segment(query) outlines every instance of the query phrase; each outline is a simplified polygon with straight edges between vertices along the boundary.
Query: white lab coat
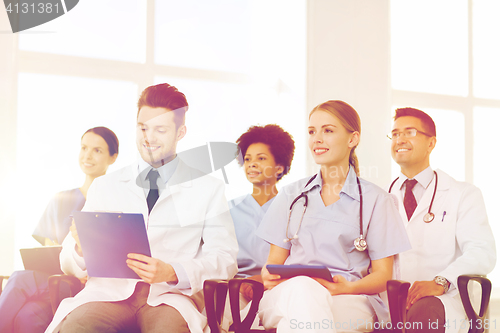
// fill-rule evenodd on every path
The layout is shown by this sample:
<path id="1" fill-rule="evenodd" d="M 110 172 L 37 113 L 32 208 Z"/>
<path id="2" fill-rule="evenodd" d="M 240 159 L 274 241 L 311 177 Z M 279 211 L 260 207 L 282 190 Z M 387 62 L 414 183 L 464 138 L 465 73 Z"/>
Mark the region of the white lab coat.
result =
<path id="1" fill-rule="evenodd" d="M 237 271 L 236 257 L 238 248 L 232 221 L 224 194 L 224 184 L 211 176 L 198 177 L 200 172 L 187 166 L 180 160 L 178 167 L 149 215 L 144 190 L 136 184 L 138 173 L 137 163 L 113 173 L 96 179 L 88 191 L 88 197 L 83 211 L 110 211 L 130 213 L 142 213 L 148 226 L 148 235 L 152 256 L 168 263 L 179 263 L 185 271 L 191 288 L 187 289 L 179 289 L 166 283 L 152 284 L 147 303 L 152 306 L 167 304 L 177 309 L 187 322 L 191 332 L 202 333 L 206 326 L 206 317 L 201 313 L 204 307 L 202 290 L 204 280 L 216 278 L 224 279 L 233 277 Z M 133 293 L 136 283 L 142 280 L 130 279 L 114 279 L 90 277 L 84 289 L 76 297 L 63 300 L 46 332 L 50 332 L 76 307 L 91 301 L 118 301 L 126 299 Z M 75 261 L 74 240 L 70 233 L 64 241 L 60 258 L 63 272 L 82 278 L 86 273 Z M 178 185 L 168 186 L 177 179 L 192 179 Z"/>
<path id="2" fill-rule="evenodd" d="M 481 191 L 473 185 L 463 182 L 459 182 L 440 170 L 436 170 L 438 177 L 438 185 L 432 209 L 435 217 L 431 223 L 424 223 L 423 218 L 428 211 L 434 190 L 436 176 L 426 190 L 409 222 L 408 221 L 403 202 L 403 196 L 400 190 L 403 180 L 399 179 L 395 182 L 391 191 L 399 200 L 398 208 L 405 225 L 413 249 L 400 253 L 401 279 L 410 282 L 432 280 L 436 276 L 443 276 L 451 283 L 450 292 L 438 297 L 444 305 L 448 327 L 445 333 L 467 332 L 468 328 L 467 318 L 460 299 L 457 286 L 457 279 L 460 274 L 476 274 L 485 275 L 491 272 L 494 267 L 496 260 L 495 242 L 489 224 Z"/>

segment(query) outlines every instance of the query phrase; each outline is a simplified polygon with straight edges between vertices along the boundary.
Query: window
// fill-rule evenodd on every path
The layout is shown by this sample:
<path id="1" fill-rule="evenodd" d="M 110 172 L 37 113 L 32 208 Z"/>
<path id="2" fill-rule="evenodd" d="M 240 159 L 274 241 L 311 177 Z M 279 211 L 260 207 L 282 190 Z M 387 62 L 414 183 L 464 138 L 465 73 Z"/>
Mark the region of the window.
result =
<path id="1" fill-rule="evenodd" d="M 56 192 L 81 186 L 84 179 L 77 162 L 81 135 L 89 128 L 102 125 L 114 130 L 120 140 L 120 156 L 109 172 L 129 164 L 136 159 L 135 134 L 136 104 L 140 92 L 147 86 L 161 82 L 171 83 L 186 93 L 190 107 L 187 117 L 188 135 L 179 143 L 178 152 L 206 144 L 210 141 L 233 141 L 249 127 L 258 124 L 279 123 L 294 136 L 297 146 L 296 154 L 305 154 L 303 113 L 305 104 L 306 0 L 266 2 L 217 0 L 209 3 L 201 0 L 176 1 L 166 0 L 87 0 L 80 3 L 66 15 L 19 35 L 17 86 L 17 173 L 22 188 L 31 187 L 37 200 L 30 202 L 30 210 L 16 221 L 16 248 L 38 246 L 31 234 L 49 200 Z M 226 170 L 230 183 L 227 194 L 228 199 L 248 192 L 251 188 L 237 163 L 233 160 Z M 297 158 L 290 174 L 279 186 L 305 176 L 305 162 Z M 18 250 L 14 269 L 22 268 Z M 294 38 L 281 38 L 284 31 L 292 33 Z M 220 177 L 222 172 L 216 171 L 214 175 Z M 281 15 L 285 6 L 287 15 Z"/>
<path id="2" fill-rule="evenodd" d="M 119 160 L 107 171 L 111 172 L 132 162 L 136 155 L 134 137 L 131 135 L 135 130 L 137 84 L 130 82 L 28 73 L 19 73 L 18 83 L 17 178 L 16 197 L 22 197 L 21 190 L 30 189 L 30 197 L 37 200 L 19 201 L 16 211 L 24 213 L 16 215 L 16 247 L 21 248 L 37 245 L 31 235 L 51 197 L 58 192 L 82 186 L 85 176 L 79 168 L 78 157 L 81 137 L 87 129 L 98 126 L 106 126 L 113 130 L 119 138 L 120 144 Z"/>
<path id="3" fill-rule="evenodd" d="M 495 134 L 496 129 L 496 125 L 500 123 L 500 108 L 495 108 L 475 107 L 473 112 L 474 130 L 474 182 L 482 191 L 486 206 L 489 220 L 493 233 L 496 237 L 497 245 L 499 240 L 497 235 L 500 235 L 500 227 L 497 221 L 500 221 L 500 214 L 497 208 L 498 202 L 498 183 L 495 176 L 498 171 L 498 167 L 500 164 L 500 155 L 492 150 L 492 147 L 496 147 L 499 141 Z M 500 269 L 495 269 L 493 273 L 488 276 L 495 282 L 494 287 L 498 287 L 500 283 Z"/>
<path id="4" fill-rule="evenodd" d="M 500 2 L 493 0 L 474 0 L 473 5 L 473 70 L 474 84 L 473 88 L 474 96 L 481 98 L 500 99 L 500 61 L 500 43 L 494 42 L 494 33 L 500 31 L 500 22 L 497 15 L 500 11 Z"/>
<path id="5" fill-rule="evenodd" d="M 92 1 L 80 1 L 74 9 L 57 19 L 30 30 L 30 33 L 20 33 L 19 46 L 20 50 L 55 54 L 133 62 L 138 63 L 145 63 L 146 57 L 146 0 L 123 0 L 119 2 L 108 0 Z M 31 33 L 37 31 L 41 33 Z"/>
<path id="6" fill-rule="evenodd" d="M 392 84 L 394 89 L 447 95 L 464 96 L 468 95 L 468 67 L 467 0 L 444 0 L 440 1 L 425 0 L 421 1 L 391 1 Z"/>

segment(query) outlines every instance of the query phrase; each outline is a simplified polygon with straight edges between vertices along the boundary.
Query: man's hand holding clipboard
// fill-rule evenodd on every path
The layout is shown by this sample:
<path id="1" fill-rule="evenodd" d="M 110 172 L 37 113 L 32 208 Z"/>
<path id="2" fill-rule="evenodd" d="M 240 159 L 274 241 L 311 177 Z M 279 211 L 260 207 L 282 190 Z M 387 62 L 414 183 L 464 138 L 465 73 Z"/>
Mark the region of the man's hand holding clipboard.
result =
<path id="1" fill-rule="evenodd" d="M 75 251 L 84 258 L 89 277 L 129 278 L 142 279 L 148 283 L 177 281 L 174 270 L 170 265 L 151 257 L 148 238 L 142 214 L 113 213 L 105 212 L 73 212 L 74 218 L 74 225 L 70 230 L 76 243 Z"/>
<path id="2" fill-rule="evenodd" d="M 126 262 L 129 268 L 131 269 L 144 281 L 151 284 L 154 283 L 164 282 L 177 283 L 178 281 L 177 276 L 172 266 L 158 259 L 147 256 L 140 254 L 133 253 L 129 253 L 127 256 L 128 258 Z"/>

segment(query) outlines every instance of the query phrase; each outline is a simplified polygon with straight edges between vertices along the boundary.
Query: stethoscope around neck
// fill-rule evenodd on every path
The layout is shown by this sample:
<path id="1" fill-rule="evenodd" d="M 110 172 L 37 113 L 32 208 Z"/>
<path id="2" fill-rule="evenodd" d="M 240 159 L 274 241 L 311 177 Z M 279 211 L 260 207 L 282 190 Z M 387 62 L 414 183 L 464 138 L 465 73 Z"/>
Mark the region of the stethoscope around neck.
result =
<path id="1" fill-rule="evenodd" d="M 434 172 L 435 177 L 436 179 L 433 194 L 429 207 L 428 212 L 424 215 L 423 220 L 425 223 L 429 223 L 433 221 L 435 216 L 434 213 L 431 212 L 433 203 L 434 201 L 438 183 L 438 176 L 435 170 Z M 399 178 L 398 176 L 391 184 L 388 192 L 391 193 L 391 191 L 395 183 Z"/>
<path id="2" fill-rule="evenodd" d="M 308 195 L 304 192 L 303 192 L 293 200 L 290 206 L 289 211 L 287 224 L 286 231 L 286 237 L 283 241 L 286 243 L 299 238 L 298 233 L 300 229 L 308 204 Z M 361 187 L 359 177 L 356 177 L 360 199 L 360 206 L 359 210 L 360 220 L 360 236 L 354 240 L 354 246 L 357 250 L 361 252 L 367 250 L 367 243 L 363 235 L 363 214 L 362 216 L 363 199 Z M 291 215 L 295 204 L 299 199 L 304 198 L 303 211 L 300 219 L 299 224 L 295 233 L 292 237 L 289 237 L 288 229 L 289 229 Z M 316 175 L 313 175 L 303 188 L 305 188 L 315 179 Z"/>

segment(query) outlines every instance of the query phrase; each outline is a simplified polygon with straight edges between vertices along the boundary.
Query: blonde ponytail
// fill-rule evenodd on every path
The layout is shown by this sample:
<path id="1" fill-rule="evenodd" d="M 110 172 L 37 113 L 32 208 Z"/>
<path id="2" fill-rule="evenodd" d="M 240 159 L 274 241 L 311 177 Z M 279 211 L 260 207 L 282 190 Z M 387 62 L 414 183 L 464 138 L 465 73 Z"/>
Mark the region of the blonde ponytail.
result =
<path id="1" fill-rule="evenodd" d="M 359 175 L 359 165 L 357 156 L 355 152 L 356 147 L 355 147 L 351 150 L 349 158 L 349 164 L 354 168 L 356 175 L 360 176 Z"/>

